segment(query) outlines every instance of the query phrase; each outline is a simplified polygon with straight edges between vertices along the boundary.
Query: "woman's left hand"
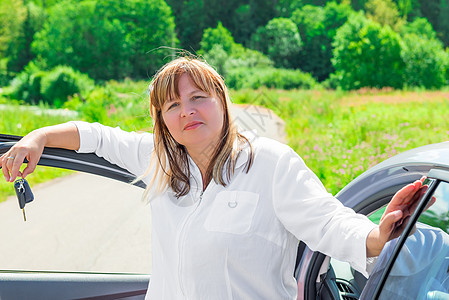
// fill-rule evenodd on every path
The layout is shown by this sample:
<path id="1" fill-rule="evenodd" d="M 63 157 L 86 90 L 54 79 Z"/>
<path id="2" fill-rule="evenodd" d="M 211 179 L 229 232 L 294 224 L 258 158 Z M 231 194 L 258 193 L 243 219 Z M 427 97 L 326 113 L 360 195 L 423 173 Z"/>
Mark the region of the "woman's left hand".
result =
<path id="1" fill-rule="evenodd" d="M 367 257 L 378 256 L 386 242 L 399 236 L 403 231 L 406 226 L 411 215 L 412 215 L 416 208 L 422 195 L 426 192 L 428 186 L 422 184 L 427 177 L 423 177 L 419 180 L 415 181 L 415 182 L 404 187 L 395 194 L 387 206 L 386 210 L 382 216 L 378 227 L 371 231 L 367 240 Z M 429 206 L 434 203 L 435 199 L 433 199 L 429 205 Z"/>

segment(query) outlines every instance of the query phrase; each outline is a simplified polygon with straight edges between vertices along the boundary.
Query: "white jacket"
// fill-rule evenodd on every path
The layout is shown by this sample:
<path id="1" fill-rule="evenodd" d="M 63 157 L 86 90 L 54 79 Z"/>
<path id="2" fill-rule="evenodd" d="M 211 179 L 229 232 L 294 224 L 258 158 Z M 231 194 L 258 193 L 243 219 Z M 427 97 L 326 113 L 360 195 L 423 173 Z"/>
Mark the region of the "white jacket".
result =
<path id="1" fill-rule="evenodd" d="M 248 149 L 244 150 L 238 159 L 234 175 L 226 187 L 217 184 L 212 180 L 203 193 L 201 176 L 198 168 L 190 158 L 191 186 L 189 194 L 178 199 L 170 192 L 151 199 L 152 225 L 152 275 L 147 296 L 151 299 L 296 299 L 297 285 L 293 275 L 298 241 L 302 240 L 312 249 L 350 263 L 353 268 L 366 274 L 366 237 L 375 225 L 365 217 L 344 206 L 327 192 L 319 180 L 290 147 L 270 139 L 251 137 L 254 153 L 254 162 L 248 174 L 243 170 L 248 157 Z M 97 124 L 75 122 L 80 134 L 81 145 L 78 152 L 93 152 L 139 176 L 146 172 L 153 149 L 153 135 L 148 133 L 141 134 L 131 133 Z"/>

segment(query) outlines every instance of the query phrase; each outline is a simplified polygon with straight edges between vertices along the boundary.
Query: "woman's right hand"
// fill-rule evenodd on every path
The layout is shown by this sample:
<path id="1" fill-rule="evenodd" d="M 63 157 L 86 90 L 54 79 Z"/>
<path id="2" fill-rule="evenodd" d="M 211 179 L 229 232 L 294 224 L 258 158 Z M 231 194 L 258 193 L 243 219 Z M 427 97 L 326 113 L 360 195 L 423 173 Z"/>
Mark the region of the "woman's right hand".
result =
<path id="1" fill-rule="evenodd" d="M 0 157 L 0 166 L 2 169 L 6 181 L 13 182 L 17 176 L 24 178 L 34 171 L 41 156 L 42 155 L 47 138 L 44 129 L 37 129 L 25 136 L 19 141 L 8 151 Z M 28 161 L 27 167 L 21 173 L 20 169 L 26 157 Z"/>

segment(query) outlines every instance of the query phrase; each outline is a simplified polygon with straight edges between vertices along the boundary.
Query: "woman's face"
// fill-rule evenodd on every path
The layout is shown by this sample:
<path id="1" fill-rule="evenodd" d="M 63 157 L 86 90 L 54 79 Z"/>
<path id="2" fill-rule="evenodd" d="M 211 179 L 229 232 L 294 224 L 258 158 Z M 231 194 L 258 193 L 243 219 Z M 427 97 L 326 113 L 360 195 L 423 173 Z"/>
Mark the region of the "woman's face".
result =
<path id="1" fill-rule="evenodd" d="M 206 155 L 210 154 L 215 148 L 221 137 L 224 117 L 222 105 L 220 99 L 214 95 L 210 95 L 196 87 L 188 74 L 184 73 L 180 77 L 178 85 L 179 91 L 179 99 L 168 99 L 162 107 L 162 117 L 169 131 L 175 140 L 180 144 L 184 145 L 189 153 L 193 151 L 198 154 L 202 151 Z"/>

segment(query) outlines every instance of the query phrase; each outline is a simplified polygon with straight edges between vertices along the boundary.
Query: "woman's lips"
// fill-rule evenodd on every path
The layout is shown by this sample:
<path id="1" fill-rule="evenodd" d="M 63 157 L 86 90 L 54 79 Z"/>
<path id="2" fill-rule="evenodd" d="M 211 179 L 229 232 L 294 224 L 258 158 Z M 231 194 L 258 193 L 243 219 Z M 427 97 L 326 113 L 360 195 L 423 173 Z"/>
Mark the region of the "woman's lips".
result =
<path id="1" fill-rule="evenodd" d="M 195 122 L 191 122 L 185 125 L 184 130 L 192 130 L 197 128 L 203 124 L 202 122 L 194 121 Z"/>

